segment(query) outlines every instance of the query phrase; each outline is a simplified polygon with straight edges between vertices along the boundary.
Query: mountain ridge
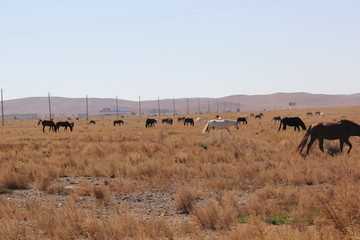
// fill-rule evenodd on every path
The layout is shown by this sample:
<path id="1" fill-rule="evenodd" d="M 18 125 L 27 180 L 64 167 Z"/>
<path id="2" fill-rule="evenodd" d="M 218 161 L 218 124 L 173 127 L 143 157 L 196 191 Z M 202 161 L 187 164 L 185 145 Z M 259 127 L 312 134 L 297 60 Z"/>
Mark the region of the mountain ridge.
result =
<path id="1" fill-rule="evenodd" d="M 256 111 L 277 110 L 295 108 L 314 108 L 344 106 L 360 105 L 360 93 L 330 95 L 332 94 L 315 94 L 303 92 L 285 93 L 287 92 L 277 92 L 279 93 L 252 95 L 237 94 L 216 98 L 211 98 L 201 97 L 169 99 L 151 100 L 137 101 L 118 99 L 116 103 L 116 98 L 88 98 L 86 104 L 86 98 L 50 97 L 51 112 L 56 116 L 69 115 L 76 116 L 74 115 L 84 114 L 88 111 L 90 115 L 99 115 L 104 114 L 110 109 L 116 112 L 116 104 L 123 115 L 138 114 L 141 107 L 142 115 L 156 114 L 159 110 L 159 105 L 161 114 L 173 114 L 175 108 L 175 112 L 179 114 L 190 114 L 211 112 L 244 111 Z M 18 114 L 33 113 L 41 116 L 49 113 L 49 97 L 27 97 L 16 99 L 4 100 L 4 115 L 9 114 Z"/>

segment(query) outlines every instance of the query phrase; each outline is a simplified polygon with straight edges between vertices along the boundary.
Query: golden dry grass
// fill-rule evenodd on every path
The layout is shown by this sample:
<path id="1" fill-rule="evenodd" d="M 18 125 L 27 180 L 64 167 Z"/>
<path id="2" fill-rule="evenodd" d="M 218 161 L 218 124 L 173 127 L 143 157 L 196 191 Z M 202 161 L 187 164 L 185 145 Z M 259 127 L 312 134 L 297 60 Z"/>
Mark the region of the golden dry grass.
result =
<path id="1" fill-rule="evenodd" d="M 275 116 L 300 116 L 307 125 L 317 122 L 338 120 L 345 118 L 360 123 L 360 107 L 323 108 L 324 118 L 305 115 L 310 111 L 314 113 L 317 109 L 266 111 L 262 120 L 249 119 L 248 125 L 240 125 L 240 130 L 230 129 L 231 133 L 223 130 L 216 130 L 208 134 L 201 133 L 207 121 L 217 114 L 201 114 L 204 121 L 192 127 L 176 123 L 172 126 L 159 123 L 155 128 L 145 128 L 145 118 L 133 117 L 125 118 L 124 126 L 112 126 L 112 118 L 99 118 L 96 125 L 87 125 L 85 120 L 75 121 L 74 132 L 43 133 L 36 121 L 26 120 L 5 121 L 7 126 L 0 128 L 0 189 L 14 190 L 0 195 L 0 235 L 5 239 L 311 239 L 351 239 L 360 237 L 360 138 L 352 137 L 353 148 L 350 154 L 335 154 L 339 148 L 339 141 L 325 141 L 325 153 L 320 153 L 316 141 L 307 157 L 297 154 L 296 149 L 305 132 L 294 132 L 291 127 L 286 131 L 277 131 L 279 124 L 270 120 Z M 146 205 L 135 205 L 143 202 L 150 206 L 153 200 L 157 204 L 170 203 L 169 211 L 156 216 L 150 214 Z M 235 119 L 248 113 L 221 113 L 222 118 Z M 133 209 L 134 205 L 144 209 Z"/>

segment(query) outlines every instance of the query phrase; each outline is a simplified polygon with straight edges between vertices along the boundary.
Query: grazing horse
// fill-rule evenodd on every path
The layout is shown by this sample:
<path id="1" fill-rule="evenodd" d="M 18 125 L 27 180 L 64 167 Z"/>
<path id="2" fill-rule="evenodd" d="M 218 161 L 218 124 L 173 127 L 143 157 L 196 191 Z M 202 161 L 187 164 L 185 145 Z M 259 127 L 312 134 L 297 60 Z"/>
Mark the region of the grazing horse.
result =
<path id="1" fill-rule="evenodd" d="M 170 118 L 165 118 L 167 119 L 162 119 L 162 124 L 166 123 L 170 125 L 174 124 L 173 123 L 173 120 Z"/>
<path id="2" fill-rule="evenodd" d="M 90 124 L 96 124 L 96 121 L 92 120 L 91 119 Z"/>
<path id="3" fill-rule="evenodd" d="M 179 117 L 178 119 L 178 123 L 179 123 L 182 122 L 180 123 L 184 122 L 185 118 L 186 117 Z"/>
<path id="4" fill-rule="evenodd" d="M 311 112 L 307 112 L 307 114 L 305 115 L 309 116 L 313 116 L 313 113 Z"/>
<path id="5" fill-rule="evenodd" d="M 247 120 L 246 117 L 240 117 L 238 118 L 237 119 L 237 120 L 238 125 L 241 121 L 243 124 L 247 124 Z"/>
<path id="6" fill-rule="evenodd" d="M 316 139 L 319 141 L 319 146 L 320 150 L 324 153 L 323 145 L 324 139 L 331 140 L 340 139 L 340 150 L 342 153 L 344 142 L 349 146 L 348 154 L 352 147 L 352 145 L 349 140 L 349 136 L 360 136 L 360 125 L 351 121 L 347 120 L 341 120 L 336 122 L 323 122 L 310 125 L 310 126 L 301 142 L 300 143 L 297 149 L 300 154 L 302 151 L 310 135 L 310 141 L 307 147 L 306 156 L 309 152 L 309 150 Z"/>
<path id="7" fill-rule="evenodd" d="M 40 122 L 42 124 L 43 128 L 43 132 L 45 132 L 45 127 L 48 126 L 49 128 L 49 133 L 52 129 L 53 132 L 57 132 L 57 128 L 55 123 L 53 122 L 55 121 L 49 120 L 41 120 L 41 118 L 38 122 L 38 125 L 40 125 Z"/>
<path id="8" fill-rule="evenodd" d="M 274 121 L 281 121 L 281 117 L 280 116 L 276 116 L 271 120 Z"/>
<path id="9" fill-rule="evenodd" d="M 229 132 L 230 132 L 229 128 L 230 126 L 234 126 L 237 129 L 239 129 L 237 121 L 225 120 L 220 120 L 217 119 L 213 120 L 209 120 L 205 127 L 203 131 L 203 133 L 209 132 L 214 129 L 225 129 Z"/>
<path id="10" fill-rule="evenodd" d="M 300 125 L 303 130 L 306 130 L 306 127 L 303 121 L 298 117 L 285 117 L 280 120 L 280 125 L 278 129 L 278 132 L 281 128 L 281 126 L 283 126 L 282 130 L 286 130 L 286 126 L 294 126 L 294 130 L 295 132 L 297 128 L 299 132 L 300 130 Z"/>
<path id="11" fill-rule="evenodd" d="M 122 123 L 123 125 L 124 123 L 124 121 L 120 120 L 115 120 L 113 123 L 114 127 L 115 126 L 118 124 L 120 127 Z"/>
<path id="12" fill-rule="evenodd" d="M 60 130 L 60 127 L 64 127 L 65 129 L 63 130 L 67 131 L 68 126 L 69 127 L 71 132 L 73 129 L 74 124 L 72 121 L 71 123 L 67 121 L 63 121 L 65 122 L 57 122 L 56 125 L 56 129 L 59 130 Z"/>
<path id="13" fill-rule="evenodd" d="M 258 114 L 260 115 L 255 115 L 255 119 L 261 119 L 262 117 L 262 115 Z"/>
<path id="14" fill-rule="evenodd" d="M 155 127 L 155 125 L 157 122 L 157 120 L 155 119 L 149 119 L 149 117 L 146 121 L 145 127 L 148 128 L 146 127 L 151 127 L 151 126 Z"/>
<path id="15" fill-rule="evenodd" d="M 192 126 L 194 126 L 194 122 L 193 118 L 185 118 L 184 122 L 184 126 L 188 125 L 189 124 Z"/>

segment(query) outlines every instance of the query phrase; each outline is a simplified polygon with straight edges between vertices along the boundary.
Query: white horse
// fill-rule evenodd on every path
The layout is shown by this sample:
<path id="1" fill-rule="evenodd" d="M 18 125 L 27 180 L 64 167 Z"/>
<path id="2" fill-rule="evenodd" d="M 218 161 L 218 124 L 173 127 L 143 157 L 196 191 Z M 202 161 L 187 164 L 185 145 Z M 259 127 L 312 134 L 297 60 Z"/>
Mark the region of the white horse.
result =
<path id="1" fill-rule="evenodd" d="M 206 125 L 202 133 L 209 132 L 213 129 L 217 128 L 218 129 L 225 129 L 229 132 L 230 132 L 229 128 L 230 126 L 234 126 L 237 129 L 239 129 L 237 121 L 225 120 L 219 120 L 215 119 L 217 120 L 209 120 Z"/>

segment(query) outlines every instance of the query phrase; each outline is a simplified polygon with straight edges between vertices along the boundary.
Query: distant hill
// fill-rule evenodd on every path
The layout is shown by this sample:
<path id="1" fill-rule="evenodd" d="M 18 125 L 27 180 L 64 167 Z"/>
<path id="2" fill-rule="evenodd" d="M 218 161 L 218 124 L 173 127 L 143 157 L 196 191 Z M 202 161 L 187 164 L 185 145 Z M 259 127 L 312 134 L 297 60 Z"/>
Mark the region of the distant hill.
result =
<path id="1" fill-rule="evenodd" d="M 203 98 L 161 99 L 158 104 L 158 100 L 148 101 L 141 101 L 140 106 L 143 115 L 157 114 L 159 105 L 162 114 L 172 114 L 174 110 L 179 114 L 185 114 L 189 111 L 190 114 L 201 112 L 206 113 L 206 112 L 245 111 L 252 111 L 277 110 L 295 108 L 313 108 L 360 105 L 360 93 L 348 95 L 338 95 L 312 94 L 299 92 L 297 93 L 278 93 L 263 95 L 235 95 L 218 98 Z M 47 97 L 30 97 L 4 101 L 4 115 L 8 114 L 35 113 L 41 116 L 48 115 L 49 109 L 49 102 Z M 51 109 L 53 114 L 58 117 L 63 116 L 77 116 L 80 114 L 86 114 L 86 98 L 80 98 L 50 97 Z M 116 99 L 106 98 L 88 98 L 88 110 L 90 115 L 99 115 L 116 110 Z M 139 114 L 139 102 L 118 99 L 118 108 L 122 115 Z"/>

